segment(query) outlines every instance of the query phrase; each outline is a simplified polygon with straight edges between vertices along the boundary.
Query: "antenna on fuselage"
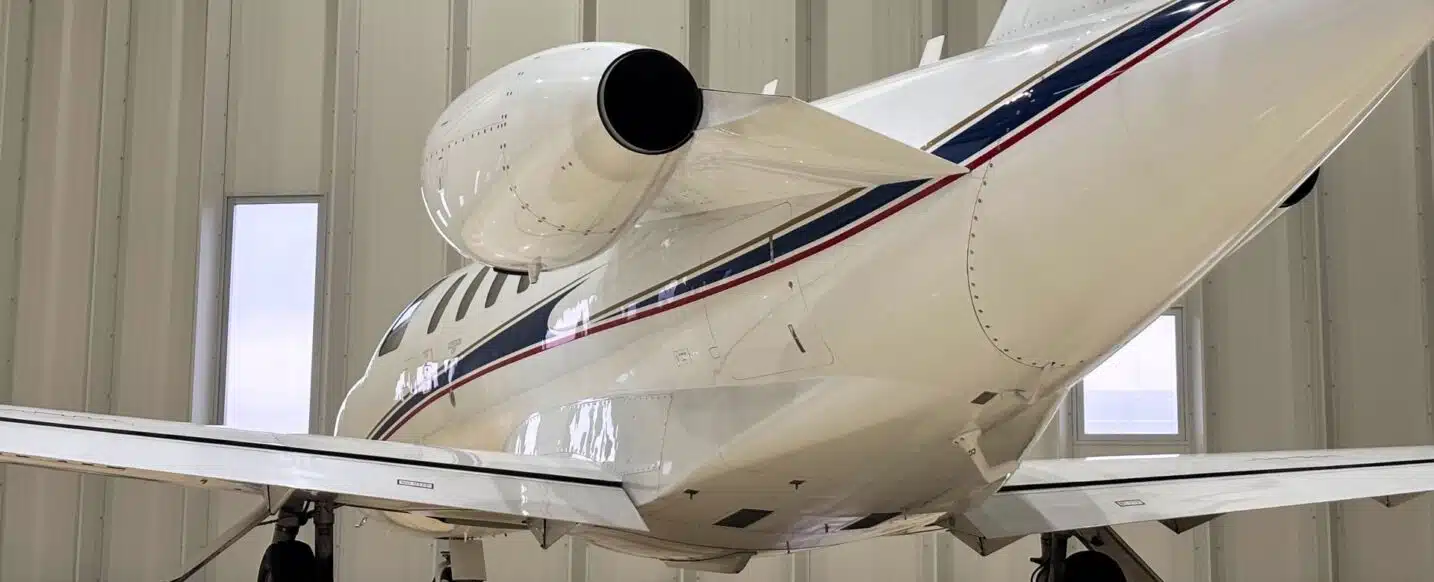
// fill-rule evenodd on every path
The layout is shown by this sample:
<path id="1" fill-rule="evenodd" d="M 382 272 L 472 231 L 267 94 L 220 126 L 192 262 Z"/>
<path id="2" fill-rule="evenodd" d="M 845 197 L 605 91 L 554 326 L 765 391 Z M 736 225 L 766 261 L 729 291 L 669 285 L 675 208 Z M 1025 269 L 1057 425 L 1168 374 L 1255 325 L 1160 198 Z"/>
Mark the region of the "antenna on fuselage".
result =
<path id="1" fill-rule="evenodd" d="M 918 67 L 928 65 L 936 62 L 941 59 L 944 46 L 945 34 L 931 38 L 926 42 Z"/>

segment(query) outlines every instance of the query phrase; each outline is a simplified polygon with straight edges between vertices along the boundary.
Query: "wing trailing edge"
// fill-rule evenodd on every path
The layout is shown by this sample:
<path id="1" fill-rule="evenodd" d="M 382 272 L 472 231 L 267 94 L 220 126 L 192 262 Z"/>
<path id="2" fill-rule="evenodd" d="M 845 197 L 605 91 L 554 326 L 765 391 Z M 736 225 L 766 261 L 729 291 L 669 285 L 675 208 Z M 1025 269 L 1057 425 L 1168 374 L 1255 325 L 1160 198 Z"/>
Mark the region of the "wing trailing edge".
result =
<path id="1" fill-rule="evenodd" d="M 1039 460 L 1024 461 L 997 492 L 961 517 L 969 533 L 993 539 L 1158 520 L 1179 533 L 1225 513 L 1370 498 L 1392 506 L 1434 489 L 1434 446 L 1353 449 Z"/>
<path id="2" fill-rule="evenodd" d="M 93 474 L 149 480 L 201 488 L 234 490 L 263 495 L 278 489 L 332 496 L 336 504 L 419 515 L 446 509 L 518 523 L 534 518 L 643 531 L 647 528 L 618 477 L 597 464 L 577 459 L 515 455 L 316 435 L 288 435 L 147 419 L 0 406 L 0 462 Z"/>

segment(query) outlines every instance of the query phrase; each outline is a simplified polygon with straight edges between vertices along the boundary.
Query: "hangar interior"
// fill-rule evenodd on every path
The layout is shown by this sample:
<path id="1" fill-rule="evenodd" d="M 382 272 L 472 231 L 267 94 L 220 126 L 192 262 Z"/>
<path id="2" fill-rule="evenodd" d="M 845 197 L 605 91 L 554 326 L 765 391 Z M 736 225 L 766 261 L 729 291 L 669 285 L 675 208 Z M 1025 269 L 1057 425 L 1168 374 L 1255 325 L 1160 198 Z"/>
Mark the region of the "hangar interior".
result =
<path id="1" fill-rule="evenodd" d="M 947 56 L 980 47 L 1002 8 L 999 0 L 0 0 L 0 299 L 0 403 L 322 433 L 397 310 L 431 282 L 462 263 L 433 231 L 415 188 L 426 131 L 451 98 L 496 67 L 542 48 L 583 40 L 621 40 L 657 47 L 681 58 L 706 87 L 753 92 L 777 78 L 780 93 L 813 100 L 915 66 L 926 39 L 945 34 Z M 1079 396 L 1046 435 L 1044 454 L 1078 456 L 1434 444 L 1434 292 L 1427 288 L 1434 263 L 1434 104 L 1426 56 L 1324 167 L 1315 193 L 1221 265 L 1140 339 L 1165 360 L 1136 374 L 1163 386 L 1170 413 L 1156 435 L 1105 435 L 1088 413 L 1096 396 Z M 0 581 L 163 580 L 247 509 L 244 497 L 20 467 L 0 468 Z M 1167 581 L 1424 580 L 1434 567 L 1434 504 L 1427 496 L 1390 508 L 1364 501 L 1225 516 L 1178 537 L 1155 523 L 1121 528 Z M 489 541 L 489 579 L 585 582 L 723 579 L 770 582 L 1027 580 L 1037 547 L 1031 538 L 984 559 L 946 533 L 898 537 L 755 561 L 739 576 L 675 570 L 566 539 L 544 552 L 524 533 Z M 429 580 L 433 546 L 344 512 L 337 544 L 339 580 Z M 268 532 L 253 532 L 203 572 L 208 582 L 251 580 Z M 288 275 L 272 295 L 275 273 Z"/>

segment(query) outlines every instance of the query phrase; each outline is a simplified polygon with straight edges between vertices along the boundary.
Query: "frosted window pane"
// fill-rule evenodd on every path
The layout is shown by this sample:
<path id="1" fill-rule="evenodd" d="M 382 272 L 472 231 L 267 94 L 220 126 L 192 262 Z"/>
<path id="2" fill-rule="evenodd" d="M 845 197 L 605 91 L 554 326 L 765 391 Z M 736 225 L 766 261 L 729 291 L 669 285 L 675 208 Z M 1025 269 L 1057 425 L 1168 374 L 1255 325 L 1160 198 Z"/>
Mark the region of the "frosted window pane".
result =
<path id="1" fill-rule="evenodd" d="M 233 207 L 229 276 L 224 396 L 224 425 L 283 433 L 308 433 L 309 427 L 314 339 L 318 214 L 318 203 L 243 203 Z"/>
<path id="2" fill-rule="evenodd" d="M 1084 379 L 1082 398 L 1084 433 L 1094 435 L 1179 435 L 1178 346 L 1176 315 L 1164 315 L 1157 319 L 1145 330 Z"/>

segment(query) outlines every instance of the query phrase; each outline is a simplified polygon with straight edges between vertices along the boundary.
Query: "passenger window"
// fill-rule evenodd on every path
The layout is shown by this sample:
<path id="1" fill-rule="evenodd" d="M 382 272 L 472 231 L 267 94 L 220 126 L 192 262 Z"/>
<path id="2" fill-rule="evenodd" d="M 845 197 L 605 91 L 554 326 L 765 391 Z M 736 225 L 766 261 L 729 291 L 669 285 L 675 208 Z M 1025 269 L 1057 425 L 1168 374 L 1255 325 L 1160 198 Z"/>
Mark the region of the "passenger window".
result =
<path id="1" fill-rule="evenodd" d="M 436 329 L 448 305 L 456 291 L 466 277 L 466 273 L 459 276 L 449 288 L 445 292 L 432 314 L 427 329 L 427 333 L 433 333 Z"/>
<path id="2" fill-rule="evenodd" d="M 493 284 L 490 288 L 485 303 L 485 307 L 491 307 L 495 303 L 508 274 L 503 272 L 497 272 Z"/>
<path id="3" fill-rule="evenodd" d="M 400 344 L 408 323 L 411 318 L 423 301 L 443 280 L 440 279 L 420 294 L 401 312 L 386 334 L 381 344 L 377 355 L 382 356 L 397 349 Z"/>
<path id="4" fill-rule="evenodd" d="M 485 265 L 478 273 L 467 289 L 459 305 L 456 320 L 462 320 L 466 315 L 470 306 L 483 282 L 489 270 Z"/>

